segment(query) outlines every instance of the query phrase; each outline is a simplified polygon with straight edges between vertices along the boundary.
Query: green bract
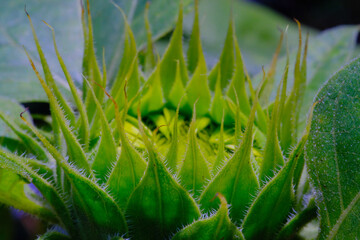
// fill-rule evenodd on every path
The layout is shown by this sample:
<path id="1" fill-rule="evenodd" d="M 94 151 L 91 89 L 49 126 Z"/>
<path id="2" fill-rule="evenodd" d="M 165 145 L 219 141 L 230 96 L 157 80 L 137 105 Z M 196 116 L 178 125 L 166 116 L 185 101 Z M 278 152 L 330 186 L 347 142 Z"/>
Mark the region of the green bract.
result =
<path id="1" fill-rule="evenodd" d="M 307 192 L 304 181 L 300 181 L 304 166 L 303 149 L 308 136 L 309 126 L 302 137 L 298 134 L 299 110 L 301 106 L 306 79 L 307 40 L 303 50 L 299 23 L 299 46 L 295 61 L 294 82 L 291 91 L 287 94 L 288 60 L 274 102 L 268 102 L 274 87 L 277 57 L 280 51 L 283 34 L 269 71 L 265 73 L 260 86 L 254 88 L 245 68 L 234 31 L 234 23 L 230 21 L 222 54 L 219 61 L 212 70 L 208 71 L 201 45 L 198 12 L 196 3 L 195 20 L 186 59 L 183 54 L 182 37 L 183 12 L 181 6 L 177 23 L 168 47 L 162 58 L 156 57 L 151 40 L 150 26 L 146 18 L 148 43 L 146 51 L 138 52 L 132 31 L 124 14 L 125 34 L 123 57 L 115 79 L 107 79 L 105 60 L 100 67 L 95 54 L 90 8 L 87 3 L 87 17 L 83 16 L 85 45 L 83 63 L 83 80 L 82 97 L 70 76 L 57 48 L 53 28 L 54 45 L 58 59 L 70 88 L 73 99 L 66 99 L 58 89 L 40 46 L 29 15 L 28 16 L 43 69 L 44 79 L 28 54 L 29 60 L 50 102 L 52 121 L 52 135 L 46 134 L 21 115 L 26 125 L 19 125 L 11 121 L 13 117 L 0 112 L 0 116 L 13 130 L 26 147 L 26 154 L 20 157 L 4 149 L 0 152 L 0 177 L 15 185 L 10 189 L 0 184 L 0 202 L 37 216 L 62 228 L 64 232 L 48 231 L 41 239 L 159 239 L 286 239 L 297 235 L 303 226 L 316 217 L 313 200 L 303 206 L 302 201 Z M 36 193 L 29 183 L 35 186 L 41 194 Z"/>

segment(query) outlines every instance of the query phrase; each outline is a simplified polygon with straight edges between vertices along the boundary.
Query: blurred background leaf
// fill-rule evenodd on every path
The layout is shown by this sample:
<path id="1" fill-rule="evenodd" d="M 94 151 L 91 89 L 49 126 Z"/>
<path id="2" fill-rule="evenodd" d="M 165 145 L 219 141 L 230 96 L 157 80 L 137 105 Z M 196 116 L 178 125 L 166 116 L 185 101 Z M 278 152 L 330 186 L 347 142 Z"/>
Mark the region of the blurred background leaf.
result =
<path id="1" fill-rule="evenodd" d="M 39 59 L 33 39 L 30 26 L 24 10 L 25 2 L 27 5 L 27 10 L 32 18 L 41 44 L 55 78 L 60 82 L 64 91 L 66 85 L 54 51 L 51 37 L 51 33 L 47 26 L 40 21 L 45 20 L 55 28 L 58 42 L 59 48 L 71 73 L 79 79 L 80 74 L 83 40 L 82 42 L 80 15 L 80 5 L 76 1 L 70 0 L 57 1 L 45 0 L 13 0 L 3 2 L 0 11 L 0 95 L 16 99 L 21 102 L 34 101 L 47 101 L 47 98 L 28 61 L 22 46 L 26 48 L 39 66 Z"/>

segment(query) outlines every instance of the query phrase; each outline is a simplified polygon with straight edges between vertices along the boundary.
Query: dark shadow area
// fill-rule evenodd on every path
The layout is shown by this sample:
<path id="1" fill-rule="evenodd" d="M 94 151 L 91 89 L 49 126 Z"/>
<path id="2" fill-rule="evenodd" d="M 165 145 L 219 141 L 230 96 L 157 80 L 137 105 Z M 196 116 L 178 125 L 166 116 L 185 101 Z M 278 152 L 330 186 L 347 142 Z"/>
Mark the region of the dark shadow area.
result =
<path id="1" fill-rule="evenodd" d="M 281 0 L 251 0 L 249 1 L 260 3 L 277 11 L 290 18 L 296 18 L 304 24 L 315 28 L 321 30 L 344 24 L 360 24 L 360 1 L 354 0 Z"/>

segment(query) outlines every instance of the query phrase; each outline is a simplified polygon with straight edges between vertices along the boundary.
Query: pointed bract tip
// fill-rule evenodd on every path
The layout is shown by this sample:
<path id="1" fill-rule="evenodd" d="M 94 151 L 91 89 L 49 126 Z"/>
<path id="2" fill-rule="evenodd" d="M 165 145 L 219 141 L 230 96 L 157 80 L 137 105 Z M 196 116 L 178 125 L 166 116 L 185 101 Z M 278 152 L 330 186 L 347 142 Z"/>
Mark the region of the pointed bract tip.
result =
<path id="1" fill-rule="evenodd" d="M 106 90 L 102 85 L 98 83 L 94 80 L 92 80 L 93 83 L 102 89 L 102 90 L 113 103 L 116 110 L 116 111 L 120 111 L 119 110 L 118 106 L 115 100 Z"/>
<path id="2" fill-rule="evenodd" d="M 219 193 L 217 192 L 211 200 L 210 198 L 210 202 L 212 202 L 218 197 Z"/>
<path id="3" fill-rule="evenodd" d="M 25 113 L 29 110 L 29 107 L 26 107 L 24 111 L 20 113 L 20 118 L 24 119 L 22 118 L 24 118 L 23 115 Z"/>
<path id="4" fill-rule="evenodd" d="M 80 5 L 81 9 L 81 14 L 83 18 L 84 15 L 84 7 L 83 0 L 79 0 Z"/>
<path id="5" fill-rule="evenodd" d="M 165 126 L 169 127 L 169 125 L 166 124 L 158 126 L 153 132 L 152 135 L 155 136 L 161 127 L 165 127 Z"/>
<path id="6" fill-rule="evenodd" d="M 300 29 L 301 25 L 301 24 L 299 20 L 295 18 L 294 19 L 294 20 L 297 24 Z"/>
<path id="7" fill-rule="evenodd" d="M 89 0 L 87 0 L 87 13 L 89 17 L 90 15 L 90 5 Z"/>
<path id="8" fill-rule="evenodd" d="M 137 111 L 137 115 L 139 123 L 141 122 L 141 110 L 140 112 L 141 107 L 141 103 L 140 99 L 138 104 Z"/>
<path id="9" fill-rule="evenodd" d="M 220 193 L 218 191 L 212 199 L 210 199 L 210 202 L 213 202 L 216 198 L 220 198 L 219 199 L 221 203 L 221 205 L 225 205 L 225 206 L 227 205 L 227 201 L 225 197 Z"/>
<path id="10" fill-rule="evenodd" d="M 267 77 L 266 76 L 266 74 L 265 69 L 263 64 L 262 66 L 263 78 Z"/>
<path id="11" fill-rule="evenodd" d="M 124 94 L 126 101 L 128 99 L 127 92 L 126 87 L 127 89 L 128 79 L 125 79 L 124 86 L 124 90 L 123 88 L 124 92 Z"/>
<path id="12" fill-rule="evenodd" d="M 26 3 L 24 6 L 24 10 L 27 16 L 30 17 L 29 12 L 28 14 L 26 7 Z"/>
<path id="13" fill-rule="evenodd" d="M 127 18 L 125 13 L 123 9 L 116 3 L 112 0 L 110 2 L 120 11 L 123 17 L 126 24 L 128 25 Z"/>
<path id="14" fill-rule="evenodd" d="M 182 101 L 185 96 L 186 93 L 184 93 L 181 97 L 177 106 L 176 113 L 178 116 L 180 108 L 181 104 Z"/>
<path id="15" fill-rule="evenodd" d="M 196 118 L 196 105 L 199 100 L 200 97 L 198 97 L 195 101 L 193 105 L 193 111 L 192 122 L 194 122 L 195 124 Z"/>
<path id="16" fill-rule="evenodd" d="M 299 32 L 299 41 L 301 41 L 301 25 L 300 21 L 299 21 L 295 18 L 294 17 L 294 21 L 297 23 Z"/>
<path id="17" fill-rule="evenodd" d="M 198 0 L 194 0 L 195 10 L 196 13 L 198 13 L 199 0 L 198 2 Z"/>

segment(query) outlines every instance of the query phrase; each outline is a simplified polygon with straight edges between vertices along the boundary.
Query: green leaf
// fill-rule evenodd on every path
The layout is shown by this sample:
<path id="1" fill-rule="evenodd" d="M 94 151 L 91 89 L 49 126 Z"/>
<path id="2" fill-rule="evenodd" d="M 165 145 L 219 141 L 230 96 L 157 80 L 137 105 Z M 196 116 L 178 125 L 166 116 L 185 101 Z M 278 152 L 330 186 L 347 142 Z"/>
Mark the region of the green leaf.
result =
<path id="1" fill-rule="evenodd" d="M 234 54 L 234 26 L 232 18 L 230 18 L 230 20 L 226 37 L 223 50 L 222 51 L 219 61 L 211 71 L 209 75 L 209 86 L 211 90 L 216 91 L 218 79 L 219 74 L 221 76 L 220 81 L 220 89 L 222 90 L 226 88 L 229 83 L 229 82 L 233 75 L 235 57 Z"/>
<path id="2" fill-rule="evenodd" d="M 33 75 L 22 47 L 24 45 L 34 59 L 37 65 L 41 63 L 37 53 L 36 47 L 31 39 L 31 29 L 24 13 L 24 1 L 19 0 L 4 3 L 3 7 L 0 11 L 0 21 L 3 23 L 0 29 L 0 39 L 2 39 L 0 46 L 0 80 L 0 95 L 9 97 L 17 100 L 21 102 L 38 101 L 48 101 L 35 75 Z M 80 13 L 79 9 L 80 5 L 70 1 L 64 1 L 56 2 L 49 0 L 39 2 L 34 0 L 26 1 L 28 11 L 32 16 L 38 35 L 40 43 L 45 53 L 54 77 L 59 84 L 60 91 L 68 92 L 66 83 L 56 57 L 51 41 L 51 36 L 48 31 L 44 31 L 44 26 L 39 20 L 45 20 L 51 24 L 58 31 L 59 48 L 64 56 L 64 61 L 68 64 L 70 73 L 80 79 L 79 73 L 81 68 L 82 47 Z M 60 8 L 65 11 L 59 11 Z"/>
<path id="3" fill-rule="evenodd" d="M 312 104 L 312 101 L 325 81 L 330 78 L 335 70 L 341 67 L 352 58 L 352 54 L 355 48 L 357 36 L 359 32 L 359 26 L 340 26 L 323 32 L 314 39 L 309 39 L 309 44 L 307 68 L 307 85 L 305 89 L 303 101 L 301 108 L 299 121 L 301 125 L 298 127 L 303 127 L 305 124 L 306 114 Z"/>
<path id="4" fill-rule="evenodd" d="M 238 107 L 240 108 L 241 112 L 245 114 L 247 117 L 250 113 L 251 109 L 247 92 L 246 93 L 245 82 L 245 74 L 246 70 L 244 65 L 243 62 L 239 46 L 238 45 L 237 40 L 234 33 L 233 38 L 234 38 L 235 56 L 235 71 L 233 76 L 228 90 L 227 95 L 232 101 L 238 103 Z"/>
<path id="5" fill-rule="evenodd" d="M 18 156 L 4 151 L 0 151 L 0 165 L 2 168 L 7 167 L 5 168 L 10 169 L 17 174 L 28 181 L 33 183 L 52 207 L 56 213 L 60 222 L 72 236 L 78 236 L 75 224 L 72 219 L 70 215 L 69 207 L 66 205 L 65 201 L 53 185 L 43 178 L 29 167 L 25 165 L 26 159 L 22 158 Z"/>
<path id="6" fill-rule="evenodd" d="M 127 202 L 131 194 L 139 183 L 144 174 L 146 167 L 146 162 L 136 150 L 130 143 L 125 133 L 124 125 L 123 120 L 120 116 L 118 106 L 114 99 L 110 99 L 114 102 L 117 127 L 121 142 L 121 150 L 120 155 L 116 162 L 116 163 L 111 172 L 107 185 L 109 186 L 109 190 L 115 195 L 115 199 L 122 210 L 126 208 Z M 124 114 L 128 113 L 127 112 L 127 102 L 124 110 Z"/>
<path id="7" fill-rule="evenodd" d="M 307 139 L 308 133 L 306 133 L 291 154 L 285 165 L 261 190 L 257 195 L 257 196 L 252 203 L 246 215 L 242 224 L 243 229 L 243 233 L 246 239 L 273 239 L 290 214 L 293 203 L 295 197 L 292 185 L 292 180 L 296 163 L 304 148 Z"/>
<path id="8" fill-rule="evenodd" d="M 275 82 L 274 76 L 275 74 L 278 57 L 280 53 L 284 36 L 284 32 L 281 32 L 279 43 L 277 47 L 271 63 L 269 69 L 269 70 L 265 77 L 265 81 L 262 83 L 261 88 L 259 92 L 260 97 L 259 101 L 262 106 L 264 106 L 268 105 L 269 99 L 271 93 L 274 88 L 274 80 Z"/>
<path id="9" fill-rule="evenodd" d="M 221 168 L 224 164 L 226 160 L 225 152 L 224 135 L 224 115 L 223 118 L 221 122 L 220 130 L 219 145 L 217 155 L 212 168 L 212 174 L 215 175 Z"/>
<path id="10" fill-rule="evenodd" d="M 299 44 L 298 49 L 296 55 L 296 60 L 294 68 L 294 81 L 292 89 L 285 103 L 283 111 L 283 115 L 281 121 L 282 128 L 281 131 L 281 147 L 287 156 L 290 148 L 296 144 L 298 136 L 298 129 L 299 117 L 300 115 L 298 109 L 301 108 L 302 102 L 303 102 L 304 90 L 306 86 L 306 61 L 308 46 L 308 34 L 307 36 L 304 49 L 304 52 L 301 61 L 302 43 L 301 25 L 297 21 L 299 29 Z"/>
<path id="11" fill-rule="evenodd" d="M 19 114 L 24 111 L 24 107 L 17 102 L 16 100 L 2 96 L 0 96 L 0 111 L 9 116 L 13 119 L 13 124 L 15 124 L 19 126 L 23 126 L 21 127 L 22 129 L 24 125 L 22 121 L 18 118 Z M 16 138 L 17 136 L 13 131 L 4 121 L 0 121 L 0 136 L 7 137 Z M 32 119 L 29 113 L 24 113 L 23 116 L 30 121 L 32 121 Z"/>
<path id="12" fill-rule="evenodd" d="M 278 91 L 273 108 L 272 113 L 271 119 L 268 123 L 268 129 L 262 163 L 259 177 L 261 184 L 266 182 L 267 180 L 272 178 L 275 174 L 276 168 L 284 166 L 284 158 L 280 146 L 278 135 L 278 127 L 280 123 L 279 114 L 280 108 L 282 108 L 280 100 L 280 91 L 281 89 L 279 85 Z M 282 89 L 286 88 L 286 85 L 283 84 Z"/>
<path id="13" fill-rule="evenodd" d="M 243 235 L 231 221 L 228 214 L 229 211 L 227 205 L 226 199 L 220 194 L 216 194 L 220 199 L 221 203 L 218 211 L 210 217 L 197 221 L 186 227 L 180 231 L 172 238 L 173 240 L 190 239 L 199 239 L 203 240 L 218 239 L 228 240 L 231 239 L 244 239 Z"/>
<path id="14" fill-rule="evenodd" d="M 114 140 L 111 130 L 104 112 L 100 103 L 99 102 L 91 85 L 89 84 L 88 88 L 96 105 L 97 116 L 99 116 L 101 123 L 101 130 L 100 143 L 98 148 L 94 159 L 92 165 L 92 170 L 94 171 L 94 175 L 99 179 L 99 183 L 105 183 L 113 165 L 116 161 L 117 155 L 117 149 L 116 151 L 117 146 Z"/>
<path id="15" fill-rule="evenodd" d="M 185 88 L 184 86 L 181 78 L 180 61 L 177 61 L 176 64 L 175 79 L 172 85 L 171 89 L 169 93 L 168 99 L 170 104 L 174 107 L 176 107 L 180 102 L 180 107 L 181 109 L 185 108 L 186 110 L 191 112 L 189 105 L 187 103 L 187 97 L 185 94 Z M 185 98 L 181 101 L 179 101 L 183 98 Z"/>
<path id="16" fill-rule="evenodd" d="M 72 161 L 78 168 L 83 169 L 88 173 L 91 173 L 90 167 L 86 159 L 85 153 L 80 144 L 77 140 L 68 123 L 64 114 L 55 97 L 45 82 L 40 75 L 35 66 L 32 60 L 28 54 L 27 54 L 29 61 L 32 66 L 34 71 L 38 78 L 50 101 L 52 110 L 55 116 L 53 116 L 57 119 L 64 136 L 65 140 L 67 144 L 67 150 L 69 155 L 70 161 Z"/>
<path id="17" fill-rule="evenodd" d="M 195 14 L 194 19 L 191 36 L 189 43 L 189 46 L 187 52 L 187 63 L 188 69 L 190 74 L 194 74 L 195 70 L 199 64 L 199 59 L 204 56 L 200 56 L 203 55 L 202 51 L 200 35 L 199 21 L 198 6 L 198 0 L 195 0 Z"/>
<path id="18" fill-rule="evenodd" d="M 233 120 L 231 109 L 231 105 L 230 107 L 231 101 L 222 93 L 221 84 L 221 75 L 220 71 L 217 71 L 217 75 L 218 74 L 216 83 L 214 96 L 210 107 L 210 117 L 211 115 L 213 121 L 220 124 L 222 120 L 224 114 L 225 114 L 224 118 L 225 124 L 231 124 Z"/>
<path id="19" fill-rule="evenodd" d="M 140 91 L 140 93 L 137 98 L 136 97 L 133 103 L 133 104 L 130 108 L 130 112 L 135 115 L 137 107 L 140 98 L 141 100 L 141 112 L 143 115 L 147 115 L 148 113 L 160 110 L 163 107 L 164 103 L 164 94 L 162 88 L 160 77 L 160 68 L 156 68 L 153 73 L 149 78 Z"/>
<path id="20" fill-rule="evenodd" d="M 99 65 L 97 61 L 95 53 L 93 28 L 92 19 L 90 11 L 90 7 L 91 6 L 87 5 L 87 26 L 84 22 L 83 26 L 84 36 L 86 37 L 85 42 L 86 43 L 84 52 L 83 61 L 83 73 L 84 77 L 88 79 L 88 81 L 93 81 L 102 86 L 105 85 L 104 80 L 106 81 L 106 79 L 102 78 Z M 88 92 L 91 90 L 87 88 L 86 82 L 83 82 L 83 94 L 84 94 L 83 98 L 85 99 L 86 113 L 87 113 L 89 122 L 93 122 L 94 118 L 96 123 L 96 107 L 95 100 L 92 95 Z M 103 101 L 104 93 L 100 88 L 94 90 L 96 97 L 101 104 Z M 106 69 L 103 69 L 103 72 L 106 73 Z M 93 132 L 96 128 L 92 128 Z M 84 15 L 81 16 L 84 18 Z"/>
<path id="21" fill-rule="evenodd" d="M 43 71 L 46 83 L 49 88 L 50 89 L 57 100 L 59 104 L 62 108 L 69 122 L 70 126 L 75 126 L 75 117 L 74 113 L 69 105 L 59 90 L 58 86 L 56 84 L 53 76 L 40 44 L 37 36 L 30 16 L 26 10 L 25 8 L 25 12 L 28 18 L 32 32 L 33 37 L 35 42 Z M 53 119 L 56 115 L 53 111 L 54 107 L 52 107 L 53 103 L 50 102 L 50 106 Z"/>
<path id="22" fill-rule="evenodd" d="M 209 169 L 208 164 L 203 155 L 197 142 L 197 139 L 195 131 L 196 113 L 196 108 L 194 104 L 193 111 L 193 116 L 192 121 L 190 125 L 188 136 L 188 144 L 184 160 L 179 172 L 179 176 L 181 180 L 181 184 L 189 191 L 193 193 L 194 197 L 198 197 L 206 182 L 210 179 L 210 173 Z"/>
<path id="23" fill-rule="evenodd" d="M 9 169 L 0 168 L 0 202 L 7 205 L 26 212 L 30 214 L 34 215 L 40 218 L 53 223 L 57 223 L 58 221 L 56 214 L 50 209 L 42 202 L 40 202 L 34 198 L 31 198 L 30 189 L 25 181 L 15 173 Z"/>
<path id="24" fill-rule="evenodd" d="M 124 16 L 125 31 L 124 38 L 125 36 L 123 54 L 120 66 L 112 88 L 111 94 L 116 98 L 117 94 L 122 95 L 123 91 L 121 87 L 125 79 L 129 82 L 127 87 L 132 89 L 129 89 L 127 91 L 130 99 L 135 95 L 139 88 L 138 66 L 137 59 L 138 56 L 136 46 L 134 35 L 129 24 L 125 15 Z M 126 77 L 130 71 L 133 72 L 131 77 L 127 78 Z M 136 64 L 133 66 L 131 65 Z"/>
<path id="25" fill-rule="evenodd" d="M 52 31 L 54 48 L 59 62 L 64 74 L 71 91 L 73 97 L 78 111 L 79 111 L 80 117 L 77 126 L 79 139 L 81 143 L 85 145 L 86 149 L 89 143 L 89 123 L 86 112 L 85 107 L 79 95 L 78 91 L 66 66 L 63 59 L 60 54 L 57 45 L 55 38 L 55 30 L 49 25 L 45 22 L 50 28 Z"/>
<path id="26" fill-rule="evenodd" d="M 303 100 L 301 107 L 299 119 L 299 126 L 298 130 L 301 131 L 304 129 L 306 120 L 306 115 L 312 104 L 312 102 L 318 91 L 325 81 L 331 77 L 335 69 L 339 69 L 341 67 L 352 58 L 356 42 L 356 38 L 360 28 L 356 26 L 341 26 L 321 32 L 319 35 L 309 33 L 309 40 L 307 62 L 307 77 Z M 275 72 L 276 85 L 282 78 L 283 70 L 286 64 L 287 59 L 286 55 L 278 60 L 278 63 Z M 296 54 L 295 47 L 293 52 L 292 50 L 290 54 L 289 75 L 288 81 L 291 88 L 294 81 L 294 61 Z M 257 82 L 260 82 L 260 74 L 256 78 Z M 272 96 L 273 100 L 276 94 L 273 90 Z M 304 33 L 304 27 L 302 27 L 303 31 Z"/>
<path id="27" fill-rule="evenodd" d="M 145 10 L 145 26 L 147 34 L 147 44 L 144 62 L 145 60 L 144 66 L 144 70 L 145 74 L 149 74 L 154 68 L 156 66 L 156 62 L 154 52 L 154 48 L 152 40 L 152 34 L 149 19 L 148 17 L 149 13 L 149 7 L 150 3 L 148 2 L 147 2 Z"/>
<path id="28" fill-rule="evenodd" d="M 251 201 L 253 195 L 255 194 L 259 187 L 258 181 L 250 162 L 250 157 L 253 139 L 253 127 L 257 103 L 255 100 L 248 122 L 246 130 L 243 137 L 241 146 L 237 150 L 230 160 L 226 164 L 210 182 L 200 196 L 200 203 L 205 212 L 209 213 L 213 208 L 217 208 L 219 203 L 218 201 L 210 201 L 217 192 L 221 193 L 228 200 L 232 207 L 231 209 L 230 216 L 234 221 L 239 223 L 244 218 L 244 213 Z"/>
<path id="29" fill-rule="evenodd" d="M 2 147 L 12 152 L 26 152 L 27 150 L 26 146 L 19 140 L 17 140 L 12 138 L 4 137 L 0 137 L 0 143 L 1 147 Z"/>
<path id="30" fill-rule="evenodd" d="M 207 69 L 205 59 L 202 48 L 200 36 L 199 22 L 198 11 L 198 1 L 195 1 L 195 17 L 193 25 L 193 28 L 187 54 L 188 69 L 192 77 L 186 87 L 186 96 L 190 106 L 194 106 L 194 105 L 197 100 L 197 116 L 202 116 L 208 113 L 211 101 L 211 95 L 210 90 L 208 84 L 207 73 Z"/>
<path id="31" fill-rule="evenodd" d="M 109 234 L 125 234 L 127 231 L 127 225 L 123 214 L 113 198 L 103 189 L 86 177 L 73 170 L 68 164 L 63 164 L 62 168 L 70 182 L 72 187 L 72 204 L 77 216 L 78 224 L 80 229 L 79 232 L 83 239 L 103 239 Z"/>
<path id="32" fill-rule="evenodd" d="M 159 158 L 152 145 L 147 138 L 144 132 L 139 114 L 139 126 L 142 137 L 148 152 L 148 165 L 144 175 L 139 184 L 131 195 L 128 204 L 126 213 L 128 220 L 131 224 L 130 233 L 133 239 L 162 239 L 167 238 L 180 227 L 184 225 L 189 224 L 196 219 L 200 217 L 200 212 L 194 200 L 184 188 L 183 189 L 170 173 Z"/>
<path id="33" fill-rule="evenodd" d="M 174 119 L 173 128 L 171 139 L 171 143 L 168 151 L 164 160 L 164 161 L 169 169 L 171 171 L 175 171 L 176 173 L 179 162 L 179 153 L 178 155 L 179 149 L 178 130 L 178 126 L 179 110 L 180 104 L 179 104 L 174 117 L 172 118 Z"/>
<path id="34" fill-rule="evenodd" d="M 42 161 L 47 162 L 48 161 L 48 157 L 46 151 L 34 137 L 27 133 L 14 123 L 15 121 L 10 118 L 1 111 L 0 112 L 0 118 L 9 126 L 22 142 L 26 147 L 28 149 L 29 153 L 33 153 L 36 157 L 38 159 Z"/>
<path id="35" fill-rule="evenodd" d="M 125 29 L 125 33 L 124 50 L 122 60 L 118 72 L 111 90 L 111 93 L 120 107 L 121 108 L 125 101 L 123 91 L 125 86 L 128 99 L 132 99 L 136 94 L 139 90 L 140 86 L 139 77 L 138 55 L 134 35 L 132 31 L 125 15 L 124 15 Z M 110 119 L 114 118 L 114 112 L 109 112 L 113 115 L 107 115 L 109 120 Z M 112 108 L 112 103 L 108 100 L 108 107 Z M 120 7 L 119 9 L 123 15 L 123 12 Z"/>
<path id="36" fill-rule="evenodd" d="M 197 116 L 202 116 L 208 113 L 209 111 L 211 100 L 211 94 L 208 86 L 207 79 L 207 69 L 205 59 L 202 52 L 198 55 L 198 64 L 192 77 L 186 87 L 186 97 L 188 102 L 190 106 L 193 106 L 197 100 L 197 113 L 196 111 Z M 200 46 L 200 50 L 198 51 L 202 51 Z"/>
<path id="37" fill-rule="evenodd" d="M 95 239 L 103 238 L 108 234 L 123 234 L 127 232 L 127 226 L 123 214 L 113 199 L 108 192 L 100 187 L 90 179 L 84 176 L 70 166 L 57 150 L 36 129 L 23 118 L 23 119 L 45 146 L 55 159 L 58 166 L 64 171 L 66 179 L 71 185 L 71 193 L 72 205 L 77 215 L 78 222 L 77 226 L 82 229 L 87 229 L 85 230 L 81 230 L 75 233 L 71 231 L 70 235 L 74 237 L 79 235 L 85 239 L 92 237 Z M 12 157 L 5 156 L 14 165 L 14 169 L 18 171 L 19 175 L 23 173 L 22 168 L 28 170 L 19 163 L 17 155 Z M 34 181 L 37 176 L 28 171 L 24 177 L 32 177 Z M 61 218 L 65 224 L 72 224 L 68 219 Z M 40 186 L 41 188 L 44 182 L 40 181 Z M 60 203 L 57 207 L 64 208 Z M 67 225 L 68 229 L 73 230 L 68 225 Z M 89 224 L 94 227 L 88 228 Z M 58 213 L 61 217 L 63 213 Z M 51 190 L 50 194 L 54 194 Z"/>
<path id="38" fill-rule="evenodd" d="M 45 152 L 43 148 L 33 137 L 33 136 L 27 133 L 29 129 L 19 118 L 19 114 L 24 111 L 24 108 L 18 103 L 14 100 L 9 99 L 5 97 L 0 97 L 0 118 L 3 118 L 0 122 L 0 136 L 2 136 L 0 139 L 0 145 L 8 149 L 13 152 L 30 153 L 36 156 L 42 160 L 47 161 L 48 157 Z M 29 121 L 32 121 L 31 115 L 27 112 L 22 115 Z M 15 140 L 15 138 L 20 140 Z"/>
<path id="39" fill-rule="evenodd" d="M 276 239 L 283 240 L 289 239 L 293 239 L 303 227 L 311 221 L 317 218 L 317 206 L 316 206 L 314 198 L 311 198 L 305 209 L 296 215 L 290 220 L 286 224 L 281 230 L 278 235 Z"/>
<path id="40" fill-rule="evenodd" d="M 161 61 L 157 67 L 159 70 L 159 75 L 162 85 L 163 92 L 166 99 L 170 99 L 171 95 L 171 90 L 175 83 L 177 71 L 176 70 L 179 63 L 179 68 L 180 78 L 183 86 L 186 86 L 188 79 L 187 69 L 185 61 L 183 54 L 182 42 L 182 38 L 183 30 L 182 32 L 183 18 L 183 10 L 181 5 L 179 12 L 176 27 L 173 33 L 167 49 Z"/>
<path id="41" fill-rule="evenodd" d="M 80 235 L 84 239 L 92 238 L 96 239 L 100 239 L 105 237 L 109 234 L 127 233 L 127 226 L 123 214 L 107 191 L 98 186 L 93 180 L 81 174 L 69 165 L 65 159 L 61 155 L 34 127 L 27 122 L 28 126 L 32 128 L 32 130 L 42 142 L 55 159 L 57 164 L 63 171 L 67 180 L 71 185 L 71 197 L 73 210 L 77 216 L 77 225 L 81 230 L 75 233 L 71 232 L 70 234 L 72 237 Z M 73 224 L 67 219 L 62 219 L 65 224 Z M 18 164 L 17 160 L 14 164 Z M 60 205 L 55 207 L 62 207 Z M 90 229 L 88 225 L 92 226 Z"/>
<path id="42" fill-rule="evenodd" d="M 359 97 L 360 59 L 357 58 L 339 71 L 332 77 L 328 81 L 320 91 L 316 98 L 318 103 L 315 107 L 313 121 L 308 142 L 306 146 L 306 159 L 309 170 L 310 176 L 316 189 L 316 198 L 321 218 L 321 229 L 319 239 L 350 239 L 360 236 L 359 228 L 360 200 L 360 161 L 359 120 L 359 109 L 360 104 Z"/>

